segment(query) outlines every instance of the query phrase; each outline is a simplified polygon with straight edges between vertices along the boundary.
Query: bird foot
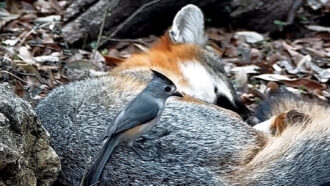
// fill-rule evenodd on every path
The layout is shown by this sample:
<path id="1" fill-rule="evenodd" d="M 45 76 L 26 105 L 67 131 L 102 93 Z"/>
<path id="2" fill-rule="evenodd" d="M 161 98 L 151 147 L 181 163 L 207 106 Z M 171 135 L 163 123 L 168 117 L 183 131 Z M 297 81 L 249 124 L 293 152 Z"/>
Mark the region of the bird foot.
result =
<path id="1" fill-rule="evenodd" d="M 153 140 L 159 138 L 169 135 L 171 133 L 167 130 L 164 130 L 164 131 L 156 133 L 156 134 L 151 137 L 152 136 L 141 136 L 140 139 L 136 140 L 139 142 L 144 143 L 149 140 Z"/>

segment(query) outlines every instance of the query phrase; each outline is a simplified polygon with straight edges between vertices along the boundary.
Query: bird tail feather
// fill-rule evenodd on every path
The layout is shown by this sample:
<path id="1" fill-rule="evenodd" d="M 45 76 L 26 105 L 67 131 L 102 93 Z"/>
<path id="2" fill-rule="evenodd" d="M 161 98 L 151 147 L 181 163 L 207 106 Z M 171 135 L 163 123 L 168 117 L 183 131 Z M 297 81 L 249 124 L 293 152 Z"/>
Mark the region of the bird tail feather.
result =
<path id="1" fill-rule="evenodd" d="M 100 177 L 104 167 L 108 160 L 111 154 L 114 149 L 118 144 L 120 141 L 119 137 L 121 136 L 119 135 L 115 135 L 108 139 L 107 140 L 97 156 L 95 161 L 92 165 L 84 175 L 80 184 L 80 186 L 88 186 L 93 185 L 97 183 Z"/>

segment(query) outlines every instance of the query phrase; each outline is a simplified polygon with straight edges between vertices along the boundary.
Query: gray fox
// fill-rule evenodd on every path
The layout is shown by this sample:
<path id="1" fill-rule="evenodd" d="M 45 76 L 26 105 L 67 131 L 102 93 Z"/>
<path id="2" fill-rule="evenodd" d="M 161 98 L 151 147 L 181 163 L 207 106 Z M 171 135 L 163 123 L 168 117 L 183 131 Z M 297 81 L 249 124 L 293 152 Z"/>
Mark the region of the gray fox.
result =
<path id="1" fill-rule="evenodd" d="M 243 121 L 241 117 L 248 118 L 251 113 L 239 100 L 230 82 L 224 73 L 221 60 L 213 49 L 206 46 L 203 15 L 200 9 L 193 5 L 187 5 L 176 14 L 171 29 L 148 52 L 135 55 L 125 61 L 118 67 L 105 76 L 83 80 L 59 87 L 51 93 L 37 106 L 36 111 L 42 122 L 51 135 L 51 143 L 61 159 L 62 169 L 58 182 L 65 185 L 78 185 L 86 169 L 101 147 L 98 140 L 117 113 L 144 88 L 151 75 L 150 69 L 156 70 L 164 74 L 176 84 L 179 91 L 185 93 L 184 99 L 169 98 L 159 124 L 133 145 L 137 149 L 144 154 L 137 154 L 125 145 L 119 145 L 114 151 L 103 171 L 99 184 L 104 185 L 244 185 L 319 185 L 330 181 L 330 143 L 329 108 L 291 98 L 278 98 L 278 105 L 268 104 L 267 109 L 261 109 L 262 121 L 269 120 L 264 125 L 254 128 Z M 282 130 L 271 120 L 272 116 L 294 109 L 309 116 L 308 122 L 297 120 L 294 124 L 284 121 L 286 127 Z M 274 124 L 276 133 L 267 132 Z M 229 109 L 235 112 L 218 107 L 214 103 Z M 305 122 L 301 126 L 298 122 Z"/>

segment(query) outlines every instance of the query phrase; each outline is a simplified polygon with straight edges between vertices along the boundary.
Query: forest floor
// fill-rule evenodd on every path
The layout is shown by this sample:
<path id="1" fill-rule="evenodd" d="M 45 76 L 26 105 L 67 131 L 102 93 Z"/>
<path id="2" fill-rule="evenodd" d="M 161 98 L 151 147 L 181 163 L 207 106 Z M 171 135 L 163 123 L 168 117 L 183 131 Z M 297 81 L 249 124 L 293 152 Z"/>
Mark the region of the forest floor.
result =
<path id="1" fill-rule="evenodd" d="M 85 42 L 80 46 L 69 46 L 61 36 L 61 15 L 67 2 L 53 0 L 48 3 L 44 1 L 15 1 L 18 5 L 12 4 L 9 9 L 4 1 L 0 3 L 0 30 L 0 82 L 8 82 L 19 96 L 28 100 L 33 106 L 57 86 L 89 77 L 102 75 L 113 68 L 117 62 L 128 57 L 134 53 L 147 50 L 158 37 L 153 35 L 144 38 L 134 39 L 121 39 L 95 51 L 97 41 Z M 218 49 L 225 63 L 225 69 L 239 91 L 242 99 L 247 105 L 258 103 L 267 92 L 276 90 L 280 87 L 286 87 L 289 91 L 315 98 L 330 103 L 330 35 L 329 30 L 324 32 L 315 32 L 305 37 L 293 39 L 273 39 L 264 34 L 257 33 L 252 31 L 246 32 L 224 28 L 207 28 L 207 33 L 209 37 L 209 44 Z"/>

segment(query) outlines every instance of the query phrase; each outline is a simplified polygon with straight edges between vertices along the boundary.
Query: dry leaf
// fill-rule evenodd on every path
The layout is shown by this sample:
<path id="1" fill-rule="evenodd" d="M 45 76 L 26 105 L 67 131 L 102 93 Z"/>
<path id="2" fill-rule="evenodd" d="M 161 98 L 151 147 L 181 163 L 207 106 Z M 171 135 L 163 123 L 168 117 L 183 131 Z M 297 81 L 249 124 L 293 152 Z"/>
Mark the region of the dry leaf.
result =
<path id="1" fill-rule="evenodd" d="M 303 58 L 303 55 L 298 52 L 294 51 L 298 49 L 299 48 L 295 48 L 291 46 L 285 42 L 282 42 L 283 49 L 284 47 L 288 52 L 297 66 L 297 63 L 298 65 L 299 61 Z"/>
<path id="2" fill-rule="evenodd" d="M 61 6 L 57 0 L 50 0 L 49 2 L 52 7 L 56 10 L 57 14 L 58 14 L 62 15 L 63 11 L 63 7 Z"/>
<path id="3" fill-rule="evenodd" d="M 61 16 L 59 15 L 52 15 L 50 16 L 42 17 L 35 19 L 35 22 L 38 23 L 46 23 L 59 22 L 61 20 Z"/>
<path id="4" fill-rule="evenodd" d="M 261 74 L 263 75 L 254 76 L 254 78 L 260 79 L 268 81 L 284 81 L 282 80 L 291 81 L 295 79 L 292 79 L 284 75 L 276 74 Z"/>
<path id="5" fill-rule="evenodd" d="M 53 13 L 55 12 L 53 8 L 49 2 L 44 0 L 36 0 L 38 1 L 34 2 L 34 6 L 42 13 Z"/>
<path id="6" fill-rule="evenodd" d="M 36 61 L 40 63 L 49 62 L 57 62 L 59 61 L 59 57 L 50 55 L 46 56 L 39 56 L 34 58 L 35 60 Z"/>
<path id="7" fill-rule="evenodd" d="M 283 82 L 287 85 L 292 87 L 299 88 L 305 88 L 310 91 L 319 90 L 321 90 L 325 88 L 325 86 L 321 84 L 316 81 L 315 81 L 308 79 L 305 78 L 301 79 L 286 81 L 281 81 Z"/>
<path id="8" fill-rule="evenodd" d="M 30 50 L 26 47 L 24 46 L 19 48 L 19 52 L 18 56 L 25 62 L 29 64 L 36 64 L 36 63 L 35 59 L 34 59 L 29 51 Z"/>
<path id="9" fill-rule="evenodd" d="M 72 69 L 81 70 L 85 71 L 90 69 L 93 68 L 93 65 L 91 65 L 90 61 L 85 59 L 80 59 L 82 60 L 78 60 L 67 62 L 64 66 L 65 68 Z"/>
<path id="10" fill-rule="evenodd" d="M 133 44 L 139 49 L 144 52 L 148 51 L 148 48 L 140 44 L 136 43 Z"/>
<path id="11" fill-rule="evenodd" d="M 248 31 L 242 31 L 240 32 L 236 32 L 235 37 L 236 38 L 243 37 L 247 43 L 255 43 L 260 42 L 264 40 L 264 37 L 260 34 L 256 32 Z"/>
<path id="12" fill-rule="evenodd" d="M 104 65 L 106 60 L 105 59 L 102 54 L 98 51 L 95 51 L 94 54 L 91 54 L 91 59 L 92 57 L 91 63 L 96 67 L 95 70 L 101 71 L 105 71 L 105 65 Z"/>
<path id="13" fill-rule="evenodd" d="M 281 60 L 283 61 L 279 61 L 278 64 L 283 67 L 284 67 L 287 72 L 291 74 L 296 74 L 300 71 L 291 64 L 293 63 L 291 63 L 287 60 Z"/>
<path id="14" fill-rule="evenodd" d="M 325 83 L 330 80 L 330 71 L 329 67 L 328 69 L 323 69 L 319 67 L 310 61 L 307 62 L 307 66 L 308 66 L 314 71 L 314 75 L 320 82 Z"/>
<path id="15" fill-rule="evenodd" d="M 305 26 L 306 28 L 313 31 L 322 32 L 329 32 L 330 34 L 330 27 L 321 26 L 317 25 L 309 25 Z"/>
<path id="16" fill-rule="evenodd" d="M 230 70 L 233 72 L 243 71 L 248 74 L 255 74 L 260 72 L 258 72 L 260 69 L 260 67 L 256 65 L 246 65 L 248 66 L 234 67 Z"/>
<path id="17" fill-rule="evenodd" d="M 10 21 L 17 19 L 20 17 L 20 14 L 13 14 L 9 13 L 6 9 L 2 8 L 0 8 L 0 28 L 1 30 L 3 26 Z"/>

